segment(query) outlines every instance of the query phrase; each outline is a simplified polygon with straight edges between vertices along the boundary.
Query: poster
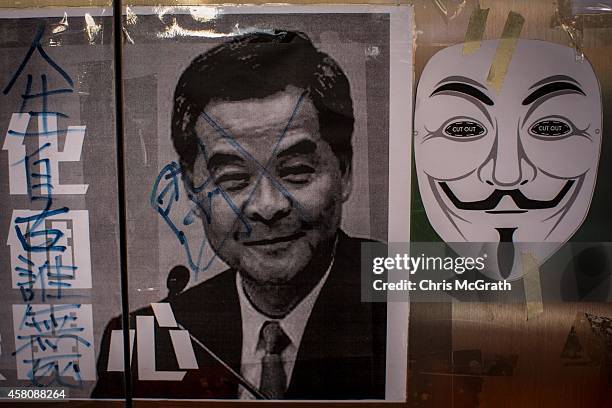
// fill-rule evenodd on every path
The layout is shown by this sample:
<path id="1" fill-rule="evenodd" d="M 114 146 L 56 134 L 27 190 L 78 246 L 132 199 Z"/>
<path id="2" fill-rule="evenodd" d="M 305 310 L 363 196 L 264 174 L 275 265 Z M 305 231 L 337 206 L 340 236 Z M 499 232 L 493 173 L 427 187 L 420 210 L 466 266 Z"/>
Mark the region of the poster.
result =
<path id="1" fill-rule="evenodd" d="M 121 311 L 118 206 L 112 30 L 113 24 L 111 8 L 88 9 L 4 10 L 0 11 L 0 88 L 0 121 L 2 149 L 0 153 L 0 226 L 2 238 L 0 249 L 0 355 L 0 387 L 13 388 L 65 389 L 66 398 L 88 398 L 96 380 L 96 362 L 105 321 Z"/>
<path id="2" fill-rule="evenodd" d="M 132 394 L 134 398 L 191 399 L 376 400 L 405 401 L 408 304 L 389 305 L 361 302 L 359 256 L 362 241 L 408 240 L 409 164 L 403 156 L 410 153 L 411 106 L 411 15 L 409 7 L 355 6 L 275 6 L 203 7 L 126 9 L 123 75 L 125 128 L 126 218 Z M 98 361 L 98 381 L 91 395 L 95 398 L 115 398 L 123 392 L 117 379 L 123 375 L 123 335 L 118 318 L 108 323 Z"/>

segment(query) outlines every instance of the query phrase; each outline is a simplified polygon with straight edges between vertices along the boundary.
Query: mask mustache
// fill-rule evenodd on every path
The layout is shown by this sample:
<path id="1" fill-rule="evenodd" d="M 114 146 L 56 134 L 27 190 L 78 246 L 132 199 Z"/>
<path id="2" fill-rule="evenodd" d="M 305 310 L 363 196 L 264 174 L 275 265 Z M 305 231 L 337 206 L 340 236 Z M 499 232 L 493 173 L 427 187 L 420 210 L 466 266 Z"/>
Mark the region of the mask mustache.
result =
<path id="1" fill-rule="evenodd" d="M 446 182 L 438 182 L 441 188 L 451 201 L 456 208 L 463 210 L 476 210 L 481 211 L 492 210 L 497 207 L 500 201 L 506 196 L 510 196 L 519 209 L 526 210 L 547 209 L 556 207 L 570 190 L 576 180 L 568 180 L 564 186 L 554 198 L 550 200 L 534 200 L 527 197 L 518 189 L 506 190 L 495 189 L 487 198 L 481 200 L 466 202 L 460 200 L 452 191 Z"/>

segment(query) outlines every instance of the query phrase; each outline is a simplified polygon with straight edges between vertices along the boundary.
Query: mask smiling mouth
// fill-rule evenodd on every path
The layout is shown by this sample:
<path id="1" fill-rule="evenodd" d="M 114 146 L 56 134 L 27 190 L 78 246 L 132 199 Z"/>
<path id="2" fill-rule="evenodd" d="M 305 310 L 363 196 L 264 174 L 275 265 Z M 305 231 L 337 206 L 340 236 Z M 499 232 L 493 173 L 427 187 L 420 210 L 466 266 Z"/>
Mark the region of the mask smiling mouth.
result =
<path id="1" fill-rule="evenodd" d="M 453 192 L 446 182 L 439 181 L 438 184 L 443 191 L 455 207 L 461 210 L 469 210 L 484 211 L 490 213 L 523 213 L 529 210 L 548 209 L 557 207 L 572 188 L 576 180 L 568 180 L 552 200 L 536 200 L 526 197 L 519 189 L 505 190 L 496 189 L 485 199 L 473 201 L 461 201 Z M 514 210 L 494 210 L 505 196 L 509 196 L 514 202 L 519 209 Z"/>
<path id="2" fill-rule="evenodd" d="M 279 236 L 254 240 L 243 242 L 244 246 L 262 246 L 271 245 L 293 241 L 298 239 L 304 236 L 306 234 L 303 232 L 298 232 L 293 234 L 283 236 Z"/>

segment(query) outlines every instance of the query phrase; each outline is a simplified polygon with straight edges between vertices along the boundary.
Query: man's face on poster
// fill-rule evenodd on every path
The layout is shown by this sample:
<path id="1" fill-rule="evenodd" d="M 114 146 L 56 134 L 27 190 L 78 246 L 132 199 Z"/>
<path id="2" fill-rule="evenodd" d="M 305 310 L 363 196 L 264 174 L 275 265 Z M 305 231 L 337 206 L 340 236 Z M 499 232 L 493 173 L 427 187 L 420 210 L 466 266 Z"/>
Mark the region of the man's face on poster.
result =
<path id="1" fill-rule="evenodd" d="M 193 183 L 196 190 L 201 184 L 207 184 L 199 193 L 201 203 L 208 207 L 202 218 L 206 235 L 211 247 L 224 262 L 261 284 L 284 285 L 305 270 L 315 257 L 333 246 L 340 223 L 343 203 L 348 197 L 350 190 L 350 169 L 344 172 L 340 170 L 339 160 L 332 151 L 330 145 L 320 137 L 318 114 L 310 98 L 300 89 L 291 86 L 266 98 L 235 101 L 213 101 L 206 106 L 195 127 L 202 149 L 194 165 Z"/>
<path id="2" fill-rule="evenodd" d="M 502 88 L 499 93 L 487 83 L 487 77 L 498 45 L 498 41 L 484 41 L 479 50 L 467 55 L 463 55 L 463 43 L 444 49 L 430 59 L 420 79 L 416 98 L 414 147 L 420 193 L 430 222 L 445 242 L 566 242 L 575 232 L 586 217 L 595 185 L 601 141 L 602 115 L 599 85 L 591 66 L 586 60 L 578 61 L 574 49 L 541 41 L 519 40 L 512 56 Z"/>

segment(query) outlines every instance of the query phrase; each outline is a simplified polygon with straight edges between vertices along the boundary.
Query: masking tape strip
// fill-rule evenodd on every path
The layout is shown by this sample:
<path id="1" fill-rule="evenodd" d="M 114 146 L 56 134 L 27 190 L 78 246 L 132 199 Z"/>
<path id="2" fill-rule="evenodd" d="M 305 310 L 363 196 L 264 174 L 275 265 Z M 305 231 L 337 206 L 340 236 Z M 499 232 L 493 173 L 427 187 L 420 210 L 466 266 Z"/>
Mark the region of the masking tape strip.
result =
<path id="1" fill-rule="evenodd" d="M 485 29 L 489 11 L 489 9 L 481 9 L 479 5 L 471 13 L 464 41 L 463 55 L 468 55 L 476 51 L 480 48 Z"/>
<path id="2" fill-rule="evenodd" d="M 539 266 L 536 258 L 531 253 L 522 253 L 523 275 L 523 279 L 525 294 L 527 316 L 527 320 L 532 319 L 543 312 L 543 305 Z"/>
<path id="3" fill-rule="evenodd" d="M 500 40 L 487 77 L 487 81 L 490 87 L 494 89 L 498 92 L 501 90 L 515 48 L 525 20 L 519 13 L 511 11 L 508 15 Z"/>
<path id="4" fill-rule="evenodd" d="M 575 49 L 577 60 L 583 60 L 584 56 L 582 51 L 583 43 L 583 30 L 584 16 L 579 16 L 576 11 L 572 0 L 557 0 L 557 7 L 555 16 L 557 20 L 553 20 L 553 26 L 562 28 L 569 37 L 571 46 Z"/>

